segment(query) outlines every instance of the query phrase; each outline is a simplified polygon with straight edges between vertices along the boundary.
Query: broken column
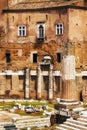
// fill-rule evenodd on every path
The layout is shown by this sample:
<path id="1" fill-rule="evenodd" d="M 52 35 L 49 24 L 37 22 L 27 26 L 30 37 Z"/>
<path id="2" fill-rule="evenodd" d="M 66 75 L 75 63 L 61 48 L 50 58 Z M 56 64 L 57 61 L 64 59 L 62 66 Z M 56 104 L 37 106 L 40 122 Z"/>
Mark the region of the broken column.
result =
<path id="1" fill-rule="evenodd" d="M 68 56 L 64 56 L 63 59 L 63 74 L 62 72 L 63 78 L 63 85 L 62 98 L 65 99 L 71 99 L 74 100 L 72 99 L 77 100 L 79 98 L 78 95 L 77 88 L 75 80 L 75 56 L 71 55 L 66 55 Z"/>
<path id="2" fill-rule="evenodd" d="M 41 68 L 39 63 L 38 68 L 38 75 L 37 88 L 37 99 L 41 99 Z"/>
<path id="3" fill-rule="evenodd" d="M 28 99 L 29 99 L 29 68 L 26 68 L 25 71 L 25 98 Z"/>
<path id="4" fill-rule="evenodd" d="M 49 99 L 52 100 L 53 98 L 53 65 L 50 64 L 49 77 Z"/>

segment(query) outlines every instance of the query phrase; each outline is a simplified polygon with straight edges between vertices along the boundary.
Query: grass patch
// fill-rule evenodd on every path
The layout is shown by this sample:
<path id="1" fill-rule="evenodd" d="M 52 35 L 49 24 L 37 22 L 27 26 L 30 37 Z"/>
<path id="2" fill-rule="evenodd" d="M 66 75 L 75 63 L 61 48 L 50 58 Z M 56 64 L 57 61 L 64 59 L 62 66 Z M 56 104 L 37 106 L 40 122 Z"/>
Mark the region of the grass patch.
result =
<path id="1" fill-rule="evenodd" d="M 87 103 L 84 103 L 83 106 L 85 108 L 87 108 Z"/>
<path id="2" fill-rule="evenodd" d="M 23 105 L 27 106 L 31 105 L 35 107 L 40 106 L 48 105 L 48 103 L 38 102 L 33 102 L 35 101 L 31 102 L 24 102 L 20 104 Z"/>
<path id="3" fill-rule="evenodd" d="M 14 107 L 16 103 L 14 102 L 8 102 L 2 101 L 4 102 L 0 102 L 0 106 L 1 110 L 3 110 L 7 108 L 10 109 Z"/>
<path id="4" fill-rule="evenodd" d="M 5 110 L 9 111 L 11 109 L 18 103 L 25 106 L 29 106 L 30 105 L 36 107 L 36 108 L 40 106 L 46 106 L 51 107 L 46 111 L 50 112 L 51 110 L 52 107 L 53 109 L 54 105 L 53 104 L 46 102 L 34 101 L 30 102 L 32 101 L 28 102 L 30 101 L 20 102 L 14 102 L 16 101 L 11 102 L 7 102 L 3 101 L 4 102 L 0 102 L 0 108 L 1 110 Z M 13 113 L 18 114 L 22 116 L 29 116 L 27 115 L 32 116 L 38 116 L 44 118 L 42 117 L 46 117 L 47 116 L 43 116 L 43 111 L 40 112 L 30 113 L 29 114 L 24 111 L 23 111 L 19 109 L 16 109 L 18 110 L 14 110 L 16 111 Z"/>
<path id="5" fill-rule="evenodd" d="M 39 112 L 29 113 L 24 112 L 26 111 L 19 110 L 15 110 L 15 112 L 13 113 L 18 114 L 22 116 L 37 116 L 42 118 L 47 117 L 43 115 L 43 111 Z"/>
<path id="6" fill-rule="evenodd" d="M 9 108 L 13 108 L 16 104 L 17 103 L 21 103 L 19 104 L 27 106 L 31 105 L 35 107 L 39 106 L 43 106 L 47 105 L 52 108 L 54 107 L 54 105 L 50 103 L 45 102 L 47 103 L 43 102 L 36 101 L 35 103 L 35 101 L 29 102 L 30 101 L 22 102 L 13 102 L 15 101 L 11 102 L 7 102 L 3 101 L 4 102 L 0 102 L 0 106 L 2 107 L 3 105 L 4 107 L 8 106 Z"/>

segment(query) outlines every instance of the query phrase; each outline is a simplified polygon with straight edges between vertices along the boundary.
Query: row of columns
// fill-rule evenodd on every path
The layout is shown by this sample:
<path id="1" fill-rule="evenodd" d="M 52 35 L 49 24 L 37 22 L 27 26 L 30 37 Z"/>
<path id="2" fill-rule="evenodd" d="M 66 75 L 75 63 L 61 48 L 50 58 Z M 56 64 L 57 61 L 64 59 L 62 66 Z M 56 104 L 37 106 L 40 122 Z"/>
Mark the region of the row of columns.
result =
<path id="1" fill-rule="evenodd" d="M 62 73 L 63 81 L 60 81 L 64 83 L 62 84 L 61 84 L 60 88 L 61 90 L 60 95 L 62 95 L 62 98 L 67 99 L 75 99 L 79 98 L 76 96 L 78 95 L 76 89 L 77 88 L 75 84 L 75 57 L 73 56 L 66 56 L 65 58 L 64 56 L 63 63 L 63 71 Z M 42 89 L 43 85 L 42 80 L 43 77 L 42 76 L 41 64 L 42 66 L 41 62 L 38 66 L 37 79 L 37 99 L 41 99 L 42 97 Z M 53 99 L 54 95 L 53 94 L 53 65 L 51 64 L 46 64 L 49 65 L 48 75 L 49 77 L 49 86 L 47 86 L 48 88 L 48 98 L 49 100 Z M 26 69 L 25 78 L 25 98 L 29 98 L 29 69 Z M 44 65 L 46 65 L 45 63 Z"/>
<path id="2" fill-rule="evenodd" d="M 37 99 L 41 99 L 42 97 L 42 77 L 41 66 L 39 63 L 38 68 L 37 78 L 38 76 L 37 81 Z M 53 99 L 53 67 L 50 63 L 49 65 L 49 88 L 48 92 L 49 90 L 48 94 L 49 92 L 48 98 L 49 96 L 49 100 Z M 28 99 L 29 99 L 29 84 L 30 86 L 29 81 L 29 76 L 30 76 L 29 72 L 29 68 L 28 67 L 25 71 L 25 98 Z"/>

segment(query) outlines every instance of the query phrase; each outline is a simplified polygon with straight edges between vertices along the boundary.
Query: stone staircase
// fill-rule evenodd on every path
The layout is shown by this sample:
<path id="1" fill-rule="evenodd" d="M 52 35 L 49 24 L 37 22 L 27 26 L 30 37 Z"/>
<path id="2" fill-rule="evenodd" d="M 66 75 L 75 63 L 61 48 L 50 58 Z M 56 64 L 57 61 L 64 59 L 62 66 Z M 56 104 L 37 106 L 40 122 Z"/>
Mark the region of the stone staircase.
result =
<path id="1" fill-rule="evenodd" d="M 59 125 L 59 126 L 56 127 L 56 130 L 87 130 L 87 116 L 82 116 L 82 115 L 78 118 L 77 119 L 77 120 L 72 118 L 68 118 L 64 123 Z"/>
<path id="2" fill-rule="evenodd" d="M 16 120 L 15 124 L 18 129 L 30 127 L 35 127 L 35 126 L 39 127 L 50 126 L 50 117 L 44 118 L 39 118 L 35 117 L 37 118 L 33 117 L 35 118 L 30 117 L 32 118 L 28 117 L 30 118 L 26 117 L 28 118 L 17 119 L 17 122 Z"/>
<path id="3" fill-rule="evenodd" d="M 35 127 L 35 126 L 39 127 L 50 126 L 50 117 L 45 118 L 33 117 L 23 117 L 18 119 L 14 122 L 14 123 L 18 129 L 19 130 L 22 128 Z M 7 124 L 9 125 L 13 123 L 11 122 L 0 122 L 0 130 L 4 130 L 4 125 L 8 125 Z"/>

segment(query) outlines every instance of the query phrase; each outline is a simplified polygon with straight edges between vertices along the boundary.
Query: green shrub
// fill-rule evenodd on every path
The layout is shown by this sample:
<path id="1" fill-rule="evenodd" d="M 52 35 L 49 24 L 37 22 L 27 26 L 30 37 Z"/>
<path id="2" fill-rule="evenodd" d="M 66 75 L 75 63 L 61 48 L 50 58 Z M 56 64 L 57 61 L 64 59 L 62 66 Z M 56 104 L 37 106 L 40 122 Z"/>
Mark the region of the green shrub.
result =
<path id="1" fill-rule="evenodd" d="M 87 108 L 87 103 L 84 103 L 83 106 L 85 108 Z"/>

